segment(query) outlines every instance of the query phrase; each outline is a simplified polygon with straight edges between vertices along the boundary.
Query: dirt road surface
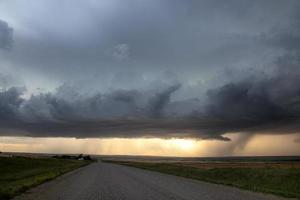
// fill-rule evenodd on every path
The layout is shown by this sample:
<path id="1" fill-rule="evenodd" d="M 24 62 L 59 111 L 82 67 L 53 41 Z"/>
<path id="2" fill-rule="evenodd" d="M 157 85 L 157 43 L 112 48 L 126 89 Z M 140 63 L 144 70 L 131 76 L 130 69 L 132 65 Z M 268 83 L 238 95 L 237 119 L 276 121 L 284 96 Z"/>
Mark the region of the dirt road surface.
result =
<path id="1" fill-rule="evenodd" d="M 241 190 L 236 188 L 212 184 L 189 179 L 159 173 L 130 167 L 107 163 L 97 162 L 48 182 L 30 190 L 14 199 L 15 200 L 279 200 L 284 198 Z"/>

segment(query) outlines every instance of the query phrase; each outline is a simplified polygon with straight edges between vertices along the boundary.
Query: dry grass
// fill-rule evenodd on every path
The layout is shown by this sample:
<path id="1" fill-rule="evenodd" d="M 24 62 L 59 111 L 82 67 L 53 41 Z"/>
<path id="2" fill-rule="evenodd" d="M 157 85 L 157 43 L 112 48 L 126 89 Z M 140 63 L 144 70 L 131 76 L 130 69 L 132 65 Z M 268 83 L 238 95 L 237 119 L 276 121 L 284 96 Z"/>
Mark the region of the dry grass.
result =
<path id="1" fill-rule="evenodd" d="M 40 158 L 18 157 L 0 157 L 0 199 L 9 199 L 18 194 L 25 191 L 30 188 L 68 172 L 88 164 L 91 163 L 86 161 L 69 160 L 65 160 L 49 158 Z"/>
<path id="2" fill-rule="evenodd" d="M 107 161 L 109 162 L 160 172 L 209 182 L 233 186 L 258 192 L 270 193 L 286 197 L 295 197 L 300 199 L 300 164 L 292 162 L 273 163 L 267 162 L 268 163 L 250 162 L 209 162 L 205 163 L 193 162 L 147 162 L 113 161 Z"/>
<path id="3" fill-rule="evenodd" d="M 274 163 L 254 162 L 209 162 L 205 163 L 197 162 L 177 162 L 173 164 L 175 164 L 181 166 L 195 167 L 196 168 L 204 169 L 223 168 L 255 168 L 253 169 L 262 168 L 282 168 L 286 169 L 291 168 L 300 168 L 300 163 L 298 162 L 290 162 Z"/>

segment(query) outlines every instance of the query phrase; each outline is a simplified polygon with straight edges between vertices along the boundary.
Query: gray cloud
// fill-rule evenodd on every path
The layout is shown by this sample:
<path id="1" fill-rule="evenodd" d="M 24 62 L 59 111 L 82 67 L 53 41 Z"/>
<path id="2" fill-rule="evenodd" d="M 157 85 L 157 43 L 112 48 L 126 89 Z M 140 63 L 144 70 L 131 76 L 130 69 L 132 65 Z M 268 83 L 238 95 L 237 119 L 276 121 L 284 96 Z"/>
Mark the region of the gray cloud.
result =
<path id="1" fill-rule="evenodd" d="M 28 99 L 23 99 L 22 96 L 21 89 L 17 88 L 11 88 L 1 93 L 2 107 L 11 108 L 11 102 L 15 106 L 18 113 L 13 116 L 19 120 L 31 122 L 48 121 L 52 121 L 79 120 L 121 118 L 134 118 L 138 117 L 147 118 L 157 118 L 164 117 L 165 109 L 170 102 L 171 94 L 179 89 L 180 85 L 173 85 L 155 91 L 121 90 L 116 90 L 109 93 L 98 93 L 91 95 L 85 95 L 81 94 L 73 87 L 65 84 L 56 89 L 56 91 L 52 93 L 41 93 L 37 95 L 33 95 Z"/>
<path id="2" fill-rule="evenodd" d="M 0 18 L 9 19 L 10 25 L 14 27 L 14 49 L 8 54 L 0 54 L 0 69 L 5 69 L 11 74 L 19 73 L 24 82 L 27 92 L 6 83 L 4 78 L 0 78 L 0 84 L 5 85 L 0 94 L 0 127 L 2 135 L 15 135 L 81 137 L 192 137 L 227 140 L 223 135 L 228 132 L 246 132 L 245 140 L 253 133 L 265 133 L 282 134 L 299 132 L 300 102 L 300 46 L 299 13 L 300 3 L 296 0 L 285 1 L 279 0 L 265 1 L 231 0 L 225 3 L 218 1 L 156 1 L 146 2 L 132 1 L 126 6 L 119 0 L 97 2 L 93 1 L 50 1 L 44 0 L 35 4 L 37 12 L 31 12 L 33 8 L 22 1 L 0 2 Z M 12 30 L 6 22 L 0 21 L 0 48 L 10 48 L 12 39 Z M 11 8 L 23 7 L 13 15 Z M 76 20 L 76 26 L 70 26 Z M 54 9 L 57 15 L 52 15 Z"/>
<path id="3" fill-rule="evenodd" d="M 13 36 L 13 30 L 12 28 L 8 26 L 7 22 L 4 21 L 0 19 L 0 48 L 5 49 L 10 49 L 12 46 L 13 38 L 12 34 Z"/>
<path id="4" fill-rule="evenodd" d="M 11 86 L 15 84 L 16 84 L 16 82 L 15 78 L 10 75 L 6 74 L 4 74 L 0 73 L 0 88 L 3 89 L 9 88 Z"/>
<path id="5" fill-rule="evenodd" d="M 125 60 L 129 58 L 130 54 L 130 46 L 127 44 L 119 44 L 117 45 L 113 48 L 112 56 L 116 59 L 119 60 Z"/>
<path id="6" fill-rule="evenodd" d="M 149 100 L 149 104 L 150 116 L 156 118 L 162 117 L 164 109 L 166 106 L 170 101 L 171 94 L 173 93 L 180 88 L 180 84 L 179 84 L 172 86 L 163 91 L 159 93 L 155 94 L 156 95 Z"/>
<path id="7" fill-rule="evenodd" d="M 232 1 L 221 3 L 217 1 L 191 1 L 187 2 L 167 0 L 163 2 L 156 0 L 147 3 L 136 1 L 132 1 L 126 6 L 119 0 L 97 2 L 93 1 L 77 2 L 66 0 L 62 3 L 56 0 L 52 1 L 45 0 L 34 4 L 38 9 L 39 13 L 31 12 L 32 7 L 22 1 L 1 2 L 0 12 L 3 19 L 9 18 L 18 31 L 15 35 L 15 52 L 0 59 L 12 63 L 11 69 L 25 71 L 22 75 L 25 79 L 30 81 L 33 76 L 39 76 L 44 80 L 39 87 L 50 87 L 47 83 L 54 81 L 59 84 L 78 81 L 84 82 L 100 89 L 105 89 L 109 86 L 117 86 L 115 82 L 110 81 L 110 77 L 130 69 L 143 77 L 153 77 L 166 70 L 175 72 L 183 82 L 191 81 L 195 82 L 201 79 L 208 81 L 215 76 L 216 71 L 229 66 L 232 70 L 249 68 L 254 64 L 268 61 L 281 52 L 274 52 L 276 42 L 272 38 L 267 42 L 261 42 L 258 36 L 265 33 L 270 33 L 275 26 L 286 30 L 289 35 L 291 28 L 291 23 L 296 17 L 291 14 L 296 13 L 300 2 L 291 0 L 287 2 L 282 0 L 270 1 Z M 123 44 L 123 51 L 109 51 Z M 122 62 L 116 62 L 115 57 L 124 58 L 130 55 L 130 59 L 121 59 Z M 11 8 L 21 8 L 17 12 L 12 12 Z M 76 26 L 69 27 L 74 21 L 78 22 Z M 54 18 L 52 14 L 54 9 L 57 14 Z M 16 13 L 15 17 L 10 13 Z M 80 12 L 76 9 L 80 7 Z"/>
<path id="8" fill-rule="evenodd" d="M 51 136 L 74 137 L 160 137 L 164 138 L 171 137 L 190 137 L 208 139 L 230 140 L 222 135 L 229 132 L 247 132 L 247 135 L 262 133 L 283 134 L 296 133 L 300 130 L 299 123 L 299 90 L 296 70 L 292 75 L 288 73 L 279 77 L 274 75 L 271 79 L 260 82 L 249 82 L 226 85 L 208 92 L 208 102 L 191 104 L 194 100 L 171 101 L 171 95 L 180 89 L 180 85 L 176 84 L 156 91 L 118 90 L 107 93 L 99 93 L 92 95 L 82 95 L 71 86 L 63 85 L 53 93 L 44 93 L 33 95 L 28 99 L 23 99 L 20 89 L 14 88 L 1 92 L 0 98 L 1 106 L 1 134 L 34 136 L 47 137 Z M 172 109 L 179 106 L 184 107 L 194 105 L 189 113 L 184 109 Z M 282 84 L 286 80 L 292 81 L 288 84 Z M 291 85 L 295 85 L 295 88 L 286 88 Z M 270 86 L 276 86 L 276 91 Z M 9 128 L 16 131 L 7 131 Z"/>
<path id="9" fill-rule="evenodd" d="M 16 120 L 18 113 L 19 106 L 20 106 L 23 101 L 23 100 L 20 96 L 22 93 L 21 88 L 17 88 L 13 87 L 9 89 L 0 93 L 0 119 L 5 121 L 10 120 Z"/>

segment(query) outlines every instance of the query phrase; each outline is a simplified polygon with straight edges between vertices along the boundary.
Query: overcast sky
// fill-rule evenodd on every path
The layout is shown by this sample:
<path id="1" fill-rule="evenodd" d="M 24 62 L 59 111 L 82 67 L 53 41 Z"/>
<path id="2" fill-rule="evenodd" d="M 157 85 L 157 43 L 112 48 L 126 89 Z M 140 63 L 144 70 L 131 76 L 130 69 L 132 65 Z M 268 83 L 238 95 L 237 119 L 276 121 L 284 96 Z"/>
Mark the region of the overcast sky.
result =
<path id="1" fill-rule="evenodd" d="M 5 136 L 16 135 L 38 136 L 87 137 L 193 137 L 205 139 L 230 140 L 223 135 L 228 132 L 235 132 L 280 134 L 299 133 L 300 101 L 300 0 L 230 0 L 226 1 L 208 0 L 129 0 L 75 0 L 0 0 L 0 134 Z"/>

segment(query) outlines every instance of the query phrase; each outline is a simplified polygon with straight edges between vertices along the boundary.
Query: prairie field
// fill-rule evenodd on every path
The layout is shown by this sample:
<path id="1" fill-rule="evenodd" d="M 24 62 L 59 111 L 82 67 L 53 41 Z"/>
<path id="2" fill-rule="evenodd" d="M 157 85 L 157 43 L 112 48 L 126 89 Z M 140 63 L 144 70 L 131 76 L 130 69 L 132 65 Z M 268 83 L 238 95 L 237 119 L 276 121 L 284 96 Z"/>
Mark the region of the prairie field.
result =
<path id="1" fill-rule="evenodd" d="M 231 161 L 208 161 L 204 162 L 186 161 L 180 162 L 176 161 L 172 162 L 168 162 L 138 161 L 104 160 L 104 162 L 110 162 L 123 165 L 170 174 L 173 175 L 209 182 L 217 184 L 222 184 L 236 187 L 247 190 L 258 192 L 274 194 L 279 196 L 296 198 L 300 199 L 300 162 L 296 161 L 273 161 L 269 162 L 255 161 L 257 162 L 249 161 L 245 162 Z"/>
<path id="2" fill-rule="evenodd" d="M 12 197 L 25 191 L 30 188 L 68 172 L 80 167 L 84 166 L 91 163 L 87 161 L 67 160 L 50 158 L 26 157 L 0 157 L 0 199 L 8 199 Z"/>

